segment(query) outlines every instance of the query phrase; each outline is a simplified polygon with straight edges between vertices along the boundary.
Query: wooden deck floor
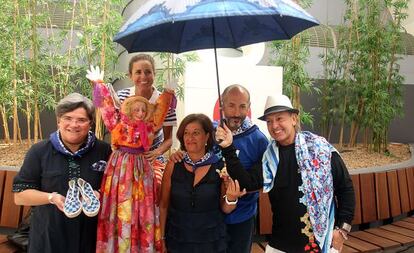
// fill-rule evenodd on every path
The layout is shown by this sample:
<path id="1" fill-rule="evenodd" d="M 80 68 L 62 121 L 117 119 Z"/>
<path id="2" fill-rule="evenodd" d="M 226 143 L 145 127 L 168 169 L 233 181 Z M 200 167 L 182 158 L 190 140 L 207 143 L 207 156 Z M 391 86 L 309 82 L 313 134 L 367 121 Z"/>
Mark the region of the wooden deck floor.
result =
<path id="1" fill-rule="evenodd" d="M 5 235 L 0 234 L 0 253 L 19 253 L 21 252 L 18 248 L 7 241 L 7 236 Z"/>
<path id="2" fill-rule="evenodd" d="M 0 253 L 19 253 L 23 252 L 18 249 L 18 248 L 7 242 L 7 239 L 6 235 L 0 235 Z M 266 243 L 263 242 L 263 243 L 254 242 L 252 246 L 251 253 L 263 253 L 265 252 L 264 248 L 265 250 Z"/>
<path id="3" fill-rule="evenodd" d="M 252 244 L 251 253 L 263 253 L 265 252 L 265 248 L 267 243 L 265 242 L 255 242 Z"/>

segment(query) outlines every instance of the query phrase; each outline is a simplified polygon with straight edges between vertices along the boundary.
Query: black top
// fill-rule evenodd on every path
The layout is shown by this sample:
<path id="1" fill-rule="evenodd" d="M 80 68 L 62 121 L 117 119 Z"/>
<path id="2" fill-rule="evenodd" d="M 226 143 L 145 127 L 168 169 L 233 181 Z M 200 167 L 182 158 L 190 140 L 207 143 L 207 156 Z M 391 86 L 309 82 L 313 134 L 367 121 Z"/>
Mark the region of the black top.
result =
<path id="1" fill-rule="evenodd" d="M 110 144 L 97 140 L 91 149 L 80 157 L 71 157 L 58 152 L 54 149 L 51 142 L 48 140 L 35 144 L 29 149 L 19 173 L 14 179 L 13 188 L 13 192 L 18 192 L 28 189 L 36 189 L 46 192 L 57 192 L 65 197 L 68 189 L 68 182 L 70 173 L 78 175 L 91 184 L 94 189 L 99 189 L 104 168 L 96 165 L 98 161 L 107 161 L 111 152 Z M 96 217 L 91 218 L 86 216 L 82 213 L 75 218 L 69 218 L 55 206 L 50 204 L 33 207 L 32 211 L 28 252 L 39 253 L 52 253 L 95 252 L 97 221 Z M 69 169 L 69 164 L 76 164 L 80 171 L 75 173 Z"/>
<path id="2" fill-rule="evenodd" d="M 206 175 L 193 188 L 194 178 L 194 173 L 187 171 L 183 162 L 175 164 L 171 179 L 171 188 L 170 203 L 168 211 L 166 230 L 166 240 L 168 252 L 173 253 L 177 252 L 184 253 L 199 253 L 224 252 L 226 248 L 226 235 L 224 219 L 224 214 L 221 210 L 220 202 L 221 190 L 221 180 L 216 170 L 223 168 L 223 163 L 219 162 L 212 165 Z"/>
<path id="3" fill-rule="evenodd" d="M 302 231 L 306 224 L 299 219 L 306 214 L 306 206 L 299 202 L 299 198 L 304 195 L 298 188 L 302 183 L 301 177 L 295 154 L 295 145 L 293 144 L 284 147 L 279 145 L 279 161 L 275 185 L 269 193 L 269 199 L 272 207 L 273 217 L 272 235 L 268 245 L 287 252 L 304 252 L 304 246 L 308 243 L 308 238 Z M 343 222 L 351 223 L 354 213 L 355 199 L 352 182 L 346 167 L 338 153 L 332 152 L 331 164 L 334 187 L 334 195 L 337 199 L 337 203 L 335 224 L 337 225 Z M 230 158 L 235 154 L 233 146 L 223 149 L 223 154 L 228 164 L 227 168 L 228 172 L 233 179 L 238 179 L 240 183 L 240 187 L 250 190 L 256 190 L 262 187 L 263 183 L 263 178 L 261 164 L 256 164 L 253 170 L 248 171 L 237 169 L 241 166 L 229 166 L 229 162 L 236 162 L 238 161 Z"/>

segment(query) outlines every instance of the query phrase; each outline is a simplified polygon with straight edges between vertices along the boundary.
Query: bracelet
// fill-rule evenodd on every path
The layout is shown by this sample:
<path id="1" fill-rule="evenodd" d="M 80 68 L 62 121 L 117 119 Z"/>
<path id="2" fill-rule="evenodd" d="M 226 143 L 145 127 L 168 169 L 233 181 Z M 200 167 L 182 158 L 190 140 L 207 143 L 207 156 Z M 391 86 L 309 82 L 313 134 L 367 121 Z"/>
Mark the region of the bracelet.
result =
<path id="1" fill-rule="evenodd" d="M 344 230 L 338 227 L 335 227 L 335 230 L 337 230 L 343 238 L 344 240 L 348 240 L 347 232 Z"/>
<path id="2" fill-rule="evenodd" d="M 223 198 L 224 198 L 227 205 L 236 205 L 238 201 L 237 197 L 236 200 L 233 201 L 229 201 L 226 194 L 225 196 L 224 194 Z"/>
<path id="3" fill-rule="evenodd" d="M 57 193 L 58 192 L 51 192 L 53 193 L 49 193 L 48 196 L 48 200 L 50 204 L 55 204 L 52 199 Z"/>

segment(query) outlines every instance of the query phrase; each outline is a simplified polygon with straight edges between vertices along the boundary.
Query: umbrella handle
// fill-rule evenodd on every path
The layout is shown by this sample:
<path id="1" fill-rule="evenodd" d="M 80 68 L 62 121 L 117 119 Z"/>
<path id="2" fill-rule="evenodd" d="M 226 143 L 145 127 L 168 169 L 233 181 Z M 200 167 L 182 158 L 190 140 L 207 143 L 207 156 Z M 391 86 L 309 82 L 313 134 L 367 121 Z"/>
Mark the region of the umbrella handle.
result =
<path id="1" fill-rule="evenodd" d="M 222 116 L 221 114 L 220 122 L 220 126 L 224 128 L 224 124 L 227 124 L 226 119 L 222 117 Z M 215 136 L 215 131 L 214 134 L 213 138 L 217 144 L 219 144 L 224 140 L 222 139 L 216 139 Z"/>

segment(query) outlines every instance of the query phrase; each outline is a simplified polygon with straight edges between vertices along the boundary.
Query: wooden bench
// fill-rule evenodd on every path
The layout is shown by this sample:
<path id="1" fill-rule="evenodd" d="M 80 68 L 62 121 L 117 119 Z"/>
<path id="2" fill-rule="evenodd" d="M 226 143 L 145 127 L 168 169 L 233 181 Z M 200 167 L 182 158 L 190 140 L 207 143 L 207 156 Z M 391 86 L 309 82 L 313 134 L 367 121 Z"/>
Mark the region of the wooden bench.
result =
<path id="1" fill-rule="evenodd" d="M 414 168 L 404 168 L 395 170 L 380 172 L 352 175 L 356 199 L 356 205 L 355 214 L 353 222 L 353 232 L 350 233 L 349 240 L 344 244 L 348 247 L 346 252 L 397 252 L 414 246 L 414 218 L 412 217 L 414 208 Z"/>
<path id="2" fill-rule="evenodd" d="M 17 170 L 13 168 L 7 168 L 7 170 L 0 170 L 0 206 L 1 204 L 0 213 L 0 228 L 8 230 L 17 228 L 18 225 L 27 214 L 30 208 L 26 206 L 19 206 L 14 204 L 14 199 L 12 189 L 13 179 L 17 173 Z M 0 234 L 0 253 L 6 253 L 19 252 L 18 248 L 7 241 L 7 236 L 4 234 Z"/>
<path id="3" fill-rule="evenodd" d="M 414 208 L 414 168 L 404 168 L 390 171 L 351 175 L 353 182 L 356 198 L 356 206 L 352 232 L 349 235 L 349 240 L 345 242 L 343 252 L 396 252 L 410 247 L 414 247 L 414 217 L 412 217 Z M 272 222 L 272 213 L 271 208 L 267 194 L 261 193 L 259 199 L 259 233 L 263 235 L 266 234 L 271 234 Z"/>

